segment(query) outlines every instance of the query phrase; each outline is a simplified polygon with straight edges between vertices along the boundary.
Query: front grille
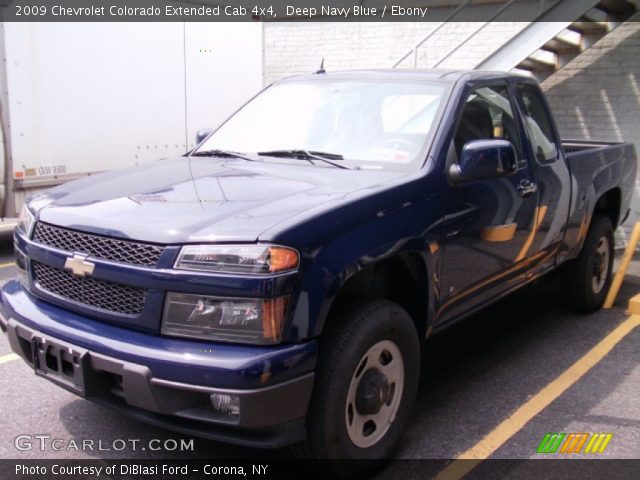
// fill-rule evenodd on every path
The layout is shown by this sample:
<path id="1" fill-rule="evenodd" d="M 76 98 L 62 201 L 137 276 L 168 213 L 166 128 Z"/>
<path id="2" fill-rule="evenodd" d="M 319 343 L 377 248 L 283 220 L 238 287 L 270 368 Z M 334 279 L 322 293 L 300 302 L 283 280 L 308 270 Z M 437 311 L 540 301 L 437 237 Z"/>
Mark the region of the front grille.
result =
<path id="1" fill-rule="evenodd" d="M 34 282 L 42 291 L 91 307 L 107 311 L 132 315 L 141 313 L 144 307 L 147 290 L 139 288 L 113 283 L 98 279 L 77 277 L 66 271 L 47 265 L 32 260 Z"/>
<path id="2" fill-rule="evenodd" d="M 164 251 L 164 247 L 128 240 L 122 240 L 68 229 L 54 226 L 44 223 L 38 222 L 35 227 L 32 239 L 36 242 L 70 252 L 81 252 L 99 258 L 124 263 L 155 267 L 160 257 Z"/>

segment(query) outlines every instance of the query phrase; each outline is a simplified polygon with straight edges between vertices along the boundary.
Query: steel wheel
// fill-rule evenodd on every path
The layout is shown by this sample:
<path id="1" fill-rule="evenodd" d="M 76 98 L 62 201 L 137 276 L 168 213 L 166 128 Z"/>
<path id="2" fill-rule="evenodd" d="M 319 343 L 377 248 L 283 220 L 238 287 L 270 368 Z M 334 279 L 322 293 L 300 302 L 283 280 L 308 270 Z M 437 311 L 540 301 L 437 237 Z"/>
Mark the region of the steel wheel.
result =
<path id="1" fill-rule="evenodd" d="M 352 377 L 347 396 L 345 411 L 345 418 L 348 435 L 353 444 L 360 448 L 366 448 L 375 444 L 385 435 L 395 418 L 401 401 L 403 391 L 405 374 L 403 357 L 397 345 L 389 340 L 382 340 L 373 345 L 362 357 Z"/>
<path id="2" fill-rule="evenodd" d="M 563 267 L 566 290 L 566 299 L 573 308 L 583 313 L 591 313 L 601 308 L 605 300 L 611 282 L 614 251 L 614 229 L 610 219 L 605 216 L 595 214 L 593 217 L 579 256 L 569 262 Z"/>

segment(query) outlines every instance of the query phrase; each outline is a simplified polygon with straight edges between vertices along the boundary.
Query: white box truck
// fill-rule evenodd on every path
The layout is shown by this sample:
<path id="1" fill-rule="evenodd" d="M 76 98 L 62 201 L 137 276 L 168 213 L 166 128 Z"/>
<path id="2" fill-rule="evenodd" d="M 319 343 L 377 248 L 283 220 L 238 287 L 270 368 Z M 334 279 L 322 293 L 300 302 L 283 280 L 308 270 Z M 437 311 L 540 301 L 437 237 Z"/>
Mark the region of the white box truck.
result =
<path id="1" fill-rule="evenodd" d="M 203 128 L 214 128 L 245 101 L 262 88 L 262 27 L 257 23 L 19 23 L 0 22 L 0 53 L 4 61 L 0 65 L 0 99 L 2 131 L 0 155 L 4 166 L 0 171 L 0 205 L 5 229 L 9 229 L 25 198 L 43 189 L 83 176 L 181 154 L 194 145 L 196 132 Z"/>

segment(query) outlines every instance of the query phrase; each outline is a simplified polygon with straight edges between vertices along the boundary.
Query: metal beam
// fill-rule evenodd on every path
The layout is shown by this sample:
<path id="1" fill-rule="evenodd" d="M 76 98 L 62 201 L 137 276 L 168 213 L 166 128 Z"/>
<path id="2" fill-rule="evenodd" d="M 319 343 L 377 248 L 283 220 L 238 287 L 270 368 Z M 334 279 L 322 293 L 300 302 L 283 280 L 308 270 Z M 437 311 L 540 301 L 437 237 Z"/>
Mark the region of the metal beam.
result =
<path id="1" fill-rule="evenodd" d="M 585 13 L 598 4 L 600 0 L 565 0 L 559 2 L 544 13 L 507 43 L 498 49 L 486 59 L 477 65 L 475 69 L 508 71 L 515 67 L 526 58 L 573 23 L 572 21 L 557 22 L 553 19 L 561 18 L 577 20 Z"/>

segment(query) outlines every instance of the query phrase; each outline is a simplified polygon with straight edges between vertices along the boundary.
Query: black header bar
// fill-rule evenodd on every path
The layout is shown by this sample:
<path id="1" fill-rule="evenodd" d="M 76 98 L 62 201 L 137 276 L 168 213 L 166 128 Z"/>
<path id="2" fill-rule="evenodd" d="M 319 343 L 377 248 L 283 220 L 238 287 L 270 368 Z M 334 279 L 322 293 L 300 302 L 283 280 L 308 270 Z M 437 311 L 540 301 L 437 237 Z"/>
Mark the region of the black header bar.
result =
<path id="1" fill-rule="evenodd" d="M 217 22 L 335 21 L 392 22 L 412 21 L 429 22 L 454 21 L 495 22 L 534 21 L 573 21 L 573 11 L 578 3 L 585 11 L 601 2 L 597 0 L 316 0 L 289 1 L 285 0 L 241 0 L 237 1 L 191 0 L 182 1 L 156 0 L 1 0 L 1 16 L 3 21 L 18 22 L 103 22 L 162 21 Z"/>

